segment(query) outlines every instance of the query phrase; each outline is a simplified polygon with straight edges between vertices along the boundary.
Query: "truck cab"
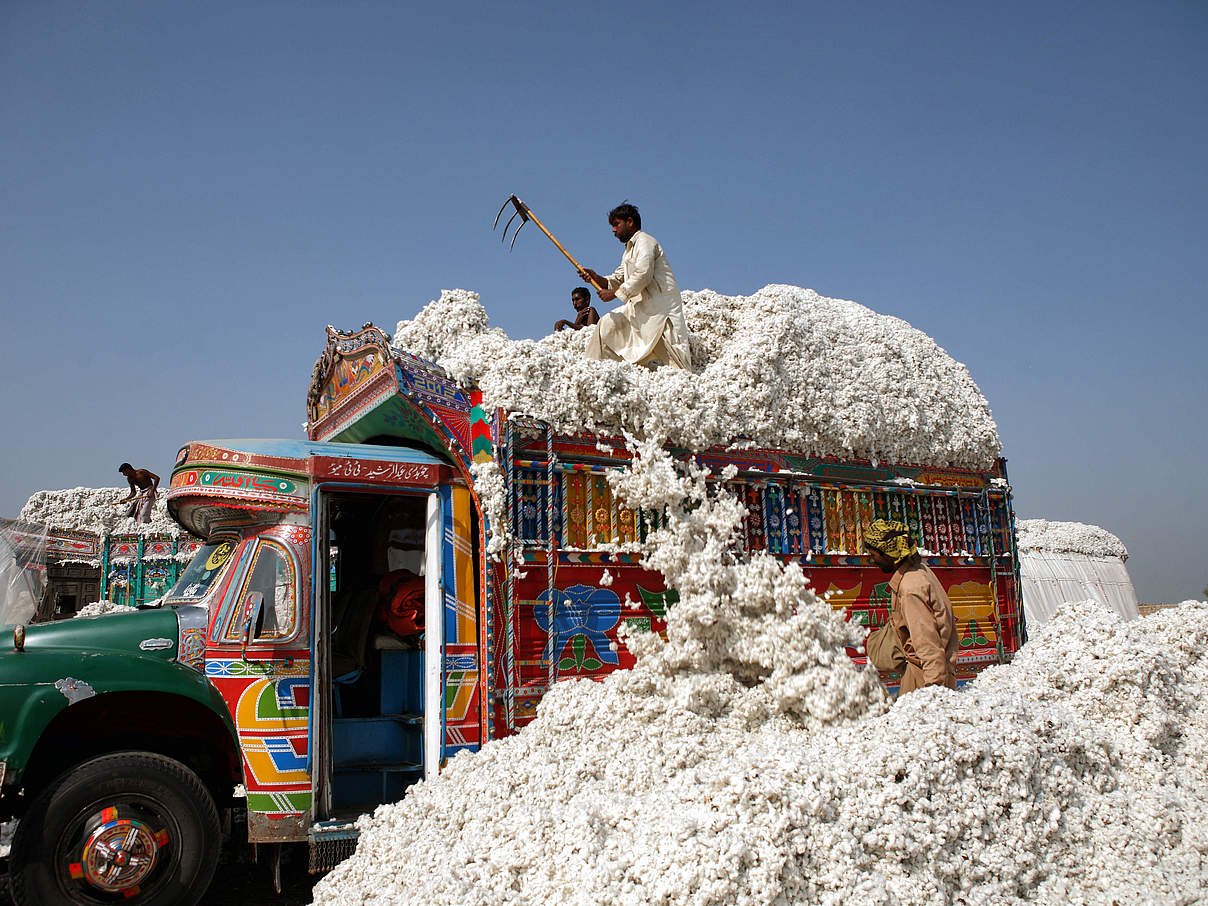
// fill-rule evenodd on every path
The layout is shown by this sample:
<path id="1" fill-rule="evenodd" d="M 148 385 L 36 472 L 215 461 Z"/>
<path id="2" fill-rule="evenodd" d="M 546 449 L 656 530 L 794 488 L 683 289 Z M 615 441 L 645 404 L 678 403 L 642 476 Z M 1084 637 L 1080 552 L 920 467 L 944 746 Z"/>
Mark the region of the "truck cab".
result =
<path id="1" fill-rule="evenodd" d="M 462 687 L 477 691 L 476 678 L 448 649 L 462 638 L 477 646 L 472 560 L 476 546 L 469 493 L 444 460 L 416 448 L 283 440 L 196 441 L 180 449 L 169 493 L 171 513 L 205 541 L 158 609 L 14 629 L 11 648 L 0 656 L 0 698 L 7 727 L 0 749 L 5 815 L 20 818 L 12 853 L 14 886 L 19 902 L 92 902 L 98 894 L 153 898 L 207 884 L 221 840 L 217 824 L 233 809 L 245 810 L 248 841 L 263 844 L 311 841 L 316 868 L 329 867 L 352 850 L 351 820 L 381 803 L 398 800 L 413 782 L 434 774 L 452 749 L 447 716 L 470 712 Z M 151 791 L 114 788 L 96 797 L 72 779 L 115 770 L 128 787 L 140 775 L 152 777 Z M 196 813 L 192 827 L 178 827 L 180 813 Z"/>
<path id="2" fill-rule="evenodd" d="M 178 521 L 209 540 L 166 601 L 196 596 L 207 601 L 208 624 L 203 637 L 205 672 L 233 715 L 242 755 L 249 838 L 254 842 L 307 840 L 314 822 L 346 822 L 382 803 L 397 800 L 412 782 L 435 773 L 449 753 L 446 730 L 446 647 L 459 638 L 447 615 L 474 610 L 471 560 L 475 548 L 469 492 L 445 460 L 409 447 L 277 440 L 195 441 L 180 450 L 169 493 L 169 508 Z M 465 634 L 476 645 L 473 618 Z"/>

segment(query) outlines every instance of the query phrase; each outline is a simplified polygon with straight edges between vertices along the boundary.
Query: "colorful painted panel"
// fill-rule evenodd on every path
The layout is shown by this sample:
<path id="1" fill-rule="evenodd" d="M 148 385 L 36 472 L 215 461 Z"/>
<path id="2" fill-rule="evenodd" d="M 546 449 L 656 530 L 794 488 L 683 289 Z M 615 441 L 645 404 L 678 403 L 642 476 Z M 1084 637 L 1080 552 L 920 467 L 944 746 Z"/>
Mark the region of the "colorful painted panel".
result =
<path id="1" fill-rule="evenodd" d="M 311 810 L 311 780 L 308 768 L 308 738 L 311 694 L 308 660 L 304 657 L 268 661 L 214 656 L 206 662 L 206 674 L 226 702 L 233 716 L 243 756 L 248 810 L 265 814 L 270 819 L 303 815 Z"/>
<path id="2" fill-rule="evenodd" d="M 514 645 L 513 672 L 509 674 L 503 646 L 496 649 L 492 662 L 498 696 L 513 695 L 517 727 L 531 719 L 549 684 L 549 658 L 553 658 L 555 680 L 571 677 L 601 677 L 612 670 L 632 667 L 634 657 L 616 636 L 621 623 L 637 623 L 638 628 L 664 633 L 666 610 L 678 599 L 673 591 L 667 591 L 661 574 L 617 562 L 614 555 L 587 553 L 577 555 L 602 560 L 596 564 L 557 564 L 552 605 L 544 568 L 526 569 L 524 577 L 516 581 L 516 597 L 511 636 Z M 494 708 L 494 734 L 508 734 L 504 707 Z M 599 585 L 604 568 L 614 576 L 610 586 Z M 495 613 L 496 624 L 503 626 L 507 617 L 500 606 Z M 545 553 L 537 551 L 533 556 L 542 560 Z M 496 638 L 506 635 L 497 629 Z"/>
<path id="3" fill-rule="evenodd" d="M 171 484 L 171 494 L 173 498 L 191 493 L 253 502 L 269 509 L 285 511 L 303 511 L 307 508 L 309 488 L 308 483 L 284 475 L 266 474 L 219 468 L 201 469 L 184 468 L 173 473 Z"/>
<path id="4" fill-rule="evenodd" d="M 324 417 L 348 398 L 359 385 L 373 377 L 387 365 L 386 357 L 377 349 L 371 348 L 347 357 L 341 357 L 334 360 L 331 374 L 315 402 L 316 420 Z"/>
<path id="5" fill-rule="evenodd" d="M 809 548 L 812 554 L 823 554 L 826 550 L 825 537 L 825 513 L 822 494 L 820 489 L 816 487 L 810 487 L 806 499 L 806 506 L 809 540 Z"/>
<path id="6" fill-rule="evenodd" d="M 597 474 L 591 476 L 591 504 L 588 509 L 589 546 L 595 547 L 613 540 L 613 502 L 611 489 L 604 475 Z"/>
<path id="7" fill-rule="evenodd" d="M 766 516 L 766 510 L 763 500 L 763 487 L 753 485 L 746 485 L 742 487 L 742 499 L 748 511 L 744 522 L 748 549 L 753 551 L 767 549 Z"/>
<path id="8" fill-rule="evenodd" d="M 470 393 L 470 400 L 472 404 L 470 419 L 471 453 L 473 461 L 477 463 L 493 461 L 494 455 L 494 440 L 493 419 L 490 412 L 482 407 L 482 392 L 477 390 Z"/>
<path id="9" fill-rule="evenodd" d="M 481 672 L 479 661 L 478 614 L 476 605 L 472 507 L 473 503 L 469 490 L 462 487 L 443 486 L 441 490 L 445 522 L 443 528 L 444 621 L 443 634 L 445 658 L 443 667 L 444 677 L 445 738 L 442 742 L 443 758 L 464 749 L 476 750 L 481 744 L 483 734 Z"/>
<path id="10" fill-rule="evenodd" d="M 622 506 L 614 498 L 605 473 L 606 467 L 587 466 L 559 467 L 553 481 L 553 501 L 550 500 L 550 476 L 543 461 L 525 460 L 512 469 L 509 485 L 512 534 L 525 545 L 548 547 L 552 528 L 555 546 L 576 549 L 591 549 L 607 544 L 644 540 L 646 534 L 661 522 L 657 515 L 640 513 Z"/>
<path id="11" fill-rule="evenodd" d="M 396 485 L 405 484 L 431 487 L 448 478 L 449 470 L 445 467 L 429 463 L 389 462 L 342 457 L 315 456 L 311 458 L 312 474 L 315 480 L 346 480 L 364 483 Z"/>
<path id="12" fill-rule="evenodd" d="M 544 544 L 548 543 L 550 520 L 549 484 L 545 469 L 527 468 L 518 468 L 513 470 L 511 483 L 513 523 L 512 530 L 516 537 L 525 543 Z M 560 540 L 561 484 L 555 482 L 555 499 L 553 504 L 555 537 Z"/>
<path id="13" fill-rule="evenodd" d="M 892 519 L 907 524 L 917 545 L 930 556 L 951 557 L 987 557 L 991 540 L 999 554 L 1010 552 L 1010 525 L 1003 497 L 991 497 L 992 518 L 987 516 L 983 500 L 927 490 L 847 489 L 779 481 L 729 481 L 726 486 L 747 508 L 742 527 L 742 540 L 746 551 L 766 550 L 779 555 L 864 555 L 863 538 L 866 528 L 874 519 Z"/>
<path id="14" fill-rule="evenodd" d="M 91 560 L 99 558 L 100 554 L 101 542 L 100 536 L 81 533 L 62 532 L 51 530 L 46 537 L 46 548 L 47 558 L 51 561 L 72 559 L 81 560 Z"/>
<path id="15" fill-rule="evenodd" d="M 568 473 L 564 478 L 564 497 L 566 501 L 565 526 L 565 535 L 569 548 L 589 548 L 588 531 L 588 515 L 590 507 L 588 476 L 585 472 Z"/>
<path id="16" fill-rule="evenodd" d="M 987 568 L 974 566 L 936 567 L 932 568 L 949 595 L 957 625 L 959 647 L 958 658 L 958 682 L 966 682 L 987 665 L 1001 662 L 1003 649 L 1010 651 L 1017 650 L 1017 618 L 1013 604 L 1013 582 L 1010 577 L 998 576 L 998 607 L 996 611 Z M 816 592 L 823 594 L 833 609 L 844 612 L 845 618 L 873 629 L 884 624 L 889 618 L 891 599 L 888 583 L 889 576 L 875 569 L 854 567 L 806 568 L 806 572 Z M 850 648 L 849 653 L 858 663 L 864 663 L 864 657 Z"/>

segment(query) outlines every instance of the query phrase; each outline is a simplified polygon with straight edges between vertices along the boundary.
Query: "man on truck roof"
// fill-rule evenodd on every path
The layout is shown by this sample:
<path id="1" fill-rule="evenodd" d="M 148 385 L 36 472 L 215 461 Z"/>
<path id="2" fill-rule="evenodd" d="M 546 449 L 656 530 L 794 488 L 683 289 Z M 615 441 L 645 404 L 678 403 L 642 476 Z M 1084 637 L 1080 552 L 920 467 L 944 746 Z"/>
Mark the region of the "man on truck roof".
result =
<path id="1" fill-rule="evenodd" d="M 131 503 L 124 516 L 135 518 L 136 522 L 150 523 L 152 510 L 155 502 L 159 480 L 159 476 L 145 469 L 136 469 L 129 463 L 122 463 L 118 470 L 128 481 L 130 488 L 130 495 L 117 503 L 121 504 Z"/>
<path id="2" fill-rule="evenodd" d="M 590 304 L 590 291 L 587 287 L 579 286 L 570 291 L 572 304 L 577 313 L 577 317 L 573 322 L 565 319 L 559 319 L 554 326 L 554 332 L 565 329 L 577 330 L 594 325 L 599 321 L 598 311 Z"/>
<path id="3" fill-rule="evenodd" d="M 689 334 L 678 284 L 662 248 L 655 238 L 641 230 L 641 217 L 636 206 L 625 202 L 609 211 L 608 219 L 614 235 L 625 247 L 620 266 L 607 278 L 588 268 L 580 270 L 580 277 L 607 288 L 597 290 L 602 303 L 620 299 L 624 305 L 604 315 L 590 335 L 586 355 L 592 359 L 621 360 L 650 367 L 665 365 L 691 369 Z"/>

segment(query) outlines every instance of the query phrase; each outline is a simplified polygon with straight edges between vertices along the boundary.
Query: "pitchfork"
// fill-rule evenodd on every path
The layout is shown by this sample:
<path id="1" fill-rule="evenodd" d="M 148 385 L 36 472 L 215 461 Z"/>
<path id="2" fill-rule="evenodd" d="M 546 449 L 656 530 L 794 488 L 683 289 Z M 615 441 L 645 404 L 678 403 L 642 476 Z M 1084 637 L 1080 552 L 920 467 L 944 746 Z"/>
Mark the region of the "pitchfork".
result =
<path id="1" fill-rule="evenodd" d="M 505 225 L 501 242 L 506 242 L 508 230 L 517 217 L 521 217 L 521 222 L 514 231 L 509 246 L 509 251 L 513 248 L 517 237 L 524 224 L 531 220 L 557 247 L 579 272 L 583 272 L 584 268 L 565 248 L 541 222 L 527 205 L 512 193 L 501 207 L 494 221 L 493 229 L 497 228 L 498 223 L 502 214 L 510 205 L 514 208 L 514 212 Z M 606 284 L 602 285 L 593 278 L 589 278 L 591 283 L 598 289 L 606 289 Z"/>

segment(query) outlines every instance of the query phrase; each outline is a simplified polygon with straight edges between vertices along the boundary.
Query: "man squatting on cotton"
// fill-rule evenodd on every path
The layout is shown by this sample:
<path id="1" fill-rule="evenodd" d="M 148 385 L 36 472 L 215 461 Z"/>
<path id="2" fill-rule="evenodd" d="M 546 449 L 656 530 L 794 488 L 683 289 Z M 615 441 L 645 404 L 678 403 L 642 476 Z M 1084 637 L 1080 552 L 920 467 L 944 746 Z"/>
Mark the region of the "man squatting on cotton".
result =
<path id="1" fill-rule="evenodd" d="M 578 315 L 573 322 L 563 319 L 556 321 L 554 327 L 555 331 L 566 329 L 576 330 L 596 324 L 599 320 L 599 315 L 595 308 L 590 305 L 590 290 L 586 287 L 575 287 L 571 292 L 571 302 Z"/>
<path id="2" fill-rule="evenodd" d="M 159 483 L 159 476 L 145 469 L 136 469 L 129 463 L 122 463 L 118 470 L 128 481 L 130 488 L 130 495 L 117 503 L 121 505 L 130 504 L 125 516 L 142 523 L 150 523 Z"/>
<path id="3" fill-rule="evenodd" d="M 954 615 L 948 596 L 930 568 L 923 564 L 907 527 L 899 522 L 879 519 L 872 522 L 864 534 L 864 543 L 874 562 L 882 571 L 892 574 L 889 584 L 892 597 L 892 622 L 897 632 L 907 659 L 907 666 L 900 685 L 900 694 L 930 685 L 942 685 L 955 690 L 958 640 Z"/>
<path id="4" fill-rule="evenodd" d="M 603 316 L 589 337 L 586 356 L 602 360 L 621 360 L 650 367 L 667 364 L 684 369 L 691 369 L 689 335 L 679 287 L 662 248 L 655 238 L 641 230 L 641 218 L 636 206 L 625 202 L 609 212 L 608 219 L 614 236 L 626 246 L 621 263 L 613 274 L 605 278 L 587 267 L 579 271 L 581 277 L 596 284 L 601 302 L 620 299 L 624 304 Z"/>

